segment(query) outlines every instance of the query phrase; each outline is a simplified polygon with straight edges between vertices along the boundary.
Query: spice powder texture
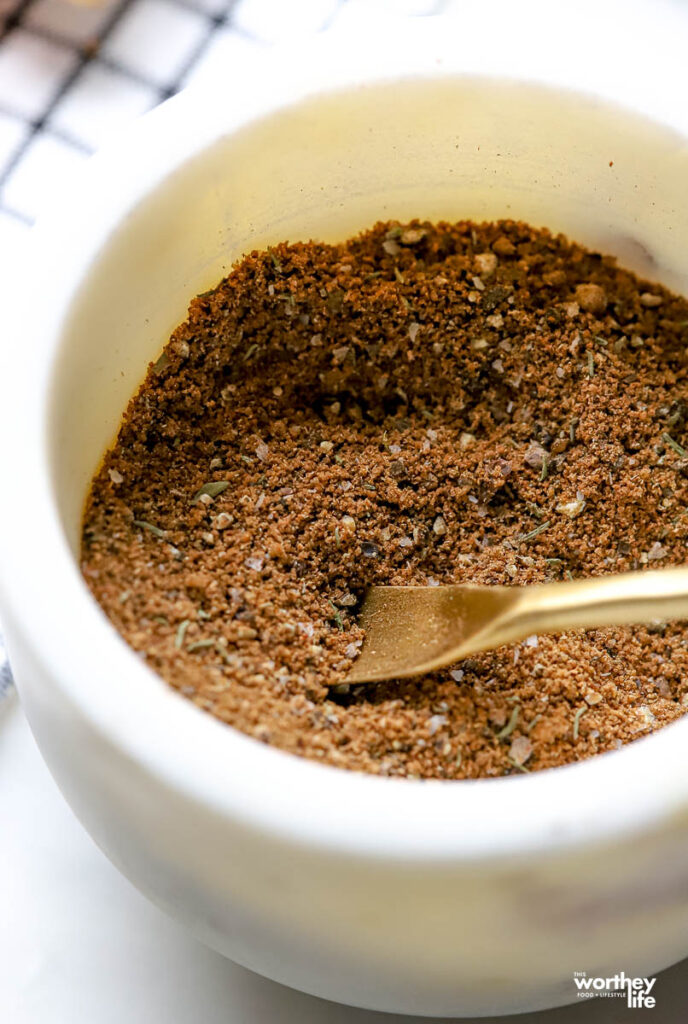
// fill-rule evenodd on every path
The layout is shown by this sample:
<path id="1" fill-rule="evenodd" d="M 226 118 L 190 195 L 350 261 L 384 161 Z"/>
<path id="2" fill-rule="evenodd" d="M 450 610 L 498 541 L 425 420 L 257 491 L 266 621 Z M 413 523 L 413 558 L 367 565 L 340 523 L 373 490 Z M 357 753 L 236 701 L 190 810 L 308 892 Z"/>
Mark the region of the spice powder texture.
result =
<path id="1" fill-rule="evenodd" d="M 194 703 L 260 741 L 331 765 L 383 775 L 453 779 L 498 776 L 553 767 L 612 749 L 674 721 L 688 709 L 688 625 L 668 623 L 530 638 L 419 679 L 351 689 L 341 684 L 363 641 L 355 617 L 366 585 L 467 583 L 524 585 L 683 563 L 688 535 L 688 302 L 617 267 L 614 260 L 519 222 L 381 224 L 343 244 L 286 244 L 245 257 L 216 288 L 198 297 L 127 409 L 118 437 L 93 483 L 83 525 L 83 574 L 113 624 L 149 666 Z"/>

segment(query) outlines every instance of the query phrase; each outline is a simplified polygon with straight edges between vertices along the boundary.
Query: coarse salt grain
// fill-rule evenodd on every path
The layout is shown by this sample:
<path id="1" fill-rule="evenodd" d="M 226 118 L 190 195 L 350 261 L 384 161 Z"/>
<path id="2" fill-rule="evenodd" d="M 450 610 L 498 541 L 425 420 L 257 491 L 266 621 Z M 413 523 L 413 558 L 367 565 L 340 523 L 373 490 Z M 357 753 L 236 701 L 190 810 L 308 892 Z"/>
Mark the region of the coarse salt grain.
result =
<path id="1" fill-rule="evenodd" d="M 346 515 L 341 518 L 340 522 L 340 526 L 343 532 L 348 535 L 353 534 L 356 530 L 356 523 L 353 517 Z"/>
<path id="2" fill-rule="evenodd" d="M 447 530 L 446 522 L 442 516 L 437 516 L 433 524 L 433 532 L 438 536 L 442 536 L 446 534 Z"/>
<path id="3" fill-rule="evenodd" d="M 571 501 L 560 503 L 556 505 L 556 511 L 572 519 L 577 517 L 583 510 L 585 506 L 585 500 L 578 498 Z"/>
<path id="4" fill-rule="evenodd" d="M 530 740 L 522 735 L 513 739 L 510 746 L 509 753 L 509 757 L 516 765 L 520 766 L 524 765 L 531 756 L 533 752 L 533 746 Z"/>

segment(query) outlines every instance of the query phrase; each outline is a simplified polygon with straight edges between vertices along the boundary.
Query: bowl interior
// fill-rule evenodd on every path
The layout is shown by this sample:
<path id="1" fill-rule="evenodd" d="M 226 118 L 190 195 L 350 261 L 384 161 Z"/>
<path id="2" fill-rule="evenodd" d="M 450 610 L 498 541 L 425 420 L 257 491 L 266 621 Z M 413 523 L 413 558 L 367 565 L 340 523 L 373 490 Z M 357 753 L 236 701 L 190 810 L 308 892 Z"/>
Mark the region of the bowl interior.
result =
<path id="1" fill-rule="evenodd" d="M 193 157 L 178 162 L 127 209 L 90 265 L 68 316 L 57 360 L 50 405 L 51 469 L 63 523 L 73 551 L 77 553 L 81 510 L 90 478 L 115 433 L 125 406 L 195 294 L 214 286 L 243 253 L 283 240 L 339 240 L 382 219 L 521 218 L 617 256 L 622 264 L 678 290 L 688 293 L 688 205 L 684 201 L 688 167 L 688 150 L 680 136 L 611 105 L 560 90 L 487 78 L 442 76 L 380 83 L 336 92 L 289 105 L 232 133 L 221 132 Z"/>

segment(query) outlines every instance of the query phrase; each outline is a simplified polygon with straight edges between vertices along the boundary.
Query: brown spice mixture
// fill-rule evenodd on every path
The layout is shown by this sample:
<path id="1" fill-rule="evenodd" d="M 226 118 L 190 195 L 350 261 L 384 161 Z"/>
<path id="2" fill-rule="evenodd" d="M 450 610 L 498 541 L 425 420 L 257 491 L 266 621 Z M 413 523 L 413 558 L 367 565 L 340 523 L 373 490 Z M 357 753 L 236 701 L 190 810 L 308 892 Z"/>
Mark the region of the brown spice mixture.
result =
<path id="1" fill-rule="evenodd" d="M 198 297 L 129 407 L 116 444 L 95 480 L 83 524 L 83 570 L 89 585 L 115 626 L 153 669 L 198 705 L 265 743 L 337 766 L 380 774 L 448 778 L 493 776 L 560 765 L 617 747 L 677 719 L 688 707 L 688 626 L 674 624 L 535 637 L 414 681 L 355 688 L 339 687 L 361 644 L 355 609 L 368 583 L 462 582 L 522 584 L 683 563 L 688 526 L 687 302 L 616 267 L 613 260 L 521 223 L 414 224 L 382 224 L 344 244 L 286 244 L 245 258 L 216 289 Z"/>

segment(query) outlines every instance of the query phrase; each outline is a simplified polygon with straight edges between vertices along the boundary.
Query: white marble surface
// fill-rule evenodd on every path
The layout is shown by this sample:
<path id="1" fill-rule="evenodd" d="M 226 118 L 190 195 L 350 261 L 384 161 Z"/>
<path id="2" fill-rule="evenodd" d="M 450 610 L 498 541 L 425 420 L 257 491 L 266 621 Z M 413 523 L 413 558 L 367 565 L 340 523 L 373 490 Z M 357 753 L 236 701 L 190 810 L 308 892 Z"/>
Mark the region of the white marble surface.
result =
<path id="1" fill-rule="evenodd" d="M 74 818 L 43 763 L 16 699 L 0 710 L 0 1012 L 1 1024 L 277 1024 L 412 1024 L 413 1020 L 346 1008 L 305 996 L 255 976 L 204 947 L 150 904 L 117 873 Z M 688 966 L 688 961 L 660 975 L 656 983 L 657 1007 L 651 1011 L 628 1010 L 621 1000 L 596 1000 L 549 1012 L 510 1019 L 516 1024 L 608 1024 L 647 1019 L 654 1024 L 683 1024 L 688 1018 Z"/>

